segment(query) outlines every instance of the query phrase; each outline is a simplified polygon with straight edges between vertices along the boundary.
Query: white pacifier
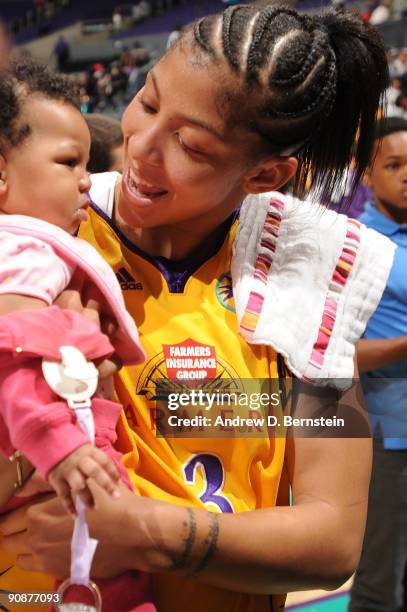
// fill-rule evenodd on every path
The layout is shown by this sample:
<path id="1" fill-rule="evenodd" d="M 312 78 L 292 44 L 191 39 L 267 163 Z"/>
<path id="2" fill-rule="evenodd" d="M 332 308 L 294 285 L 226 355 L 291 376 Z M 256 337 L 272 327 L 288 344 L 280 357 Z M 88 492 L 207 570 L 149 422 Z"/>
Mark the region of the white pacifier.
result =
<path id="1" fill-rule="evenodd" d="M 42 364 L 42 368 L 45 380 L 54 392 L 67 401 L 68 405 L 73 409 L 84 407 L 90 407 L 92 397 L 96 390 L 98 382 L 98 370 L 92 362 L 88 362 L 82 352 L 77 348 L 70 346 L 63 346 L 59 349 L 63 361 L 43 360 Z"/>

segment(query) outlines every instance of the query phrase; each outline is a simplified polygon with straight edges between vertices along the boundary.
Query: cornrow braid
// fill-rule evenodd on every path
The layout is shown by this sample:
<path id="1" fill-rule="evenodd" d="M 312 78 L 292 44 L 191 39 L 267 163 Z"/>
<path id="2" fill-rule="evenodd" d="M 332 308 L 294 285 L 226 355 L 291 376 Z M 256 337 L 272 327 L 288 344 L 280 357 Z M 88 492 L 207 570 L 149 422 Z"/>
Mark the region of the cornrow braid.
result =
<path id="1" fill-rule="evenodd" d="M 211 45 L 210 40 L 208 36 L 210 33 L 210 28 L 206 27 L 208 19 L 204 17 L 197 21 L 194 26 L 194 35 L 195 39 L 202 48 L 210 55 L 214 55 L 214 51 Z"/>
<path id="2" fill-rule="evenodd" d="M 283 6 L 238 5 L 227 9 L 217 17 L 202 18 L 194 30 L 194 41 L 202 51 L 219 57 L 219 49 L 223 51 L 225 61 L 239 80 L 230 82 L 230 89 L 224 94 L 224 102 L 231 120 L 260 135 L 259 157 L 268 154 L 296 154 L 299 161 L 299 169 L 295 181 L 296 195 L 303 195 L 307 180 L 311 177 L 322 198 L 329 199 L 331 194 L 341 183 L 347 167 L 354 155 L 356 176 L 354 187 L 368 165 L 373 143 L 373 129 L 377 113 L 389 80 L 385 52 L 379 36 L 375 30 L 352 14 L 329 11 L 319 16 L 308 16 Z"/>
<path id="3" fill-rule="evenodd" d="M 336 62 L 334 54 L 330 51 L 329 54 L 329 58 L 327 61 L 326 82 L 322 88 L 308 105 L 299 107 L 296 111 L 286 111 L 275 108 L 271 109 L 269 113 L 272 116 L 296 119 L 302 115 L 308 115 L 318 109 L 318 111 L 322 113 L 322 118 L 328 115 L 333 105 L 336 91 Z M 274 83 L 271 77 L 271 82 Z"/>
<path id="4" fill-rule="evenodd" d="M 240 65 L 235 52 L 232 45 L 233 38 L 231 36 L 231 31 L 232 19 L 236 14 L 242 7 L 235 5 L 225 10 L 223 20 L 222 28 L 223 47 L 225 55 L 229 62 L 232 67 L 236 69 L 240 69 Z"/>
<path id="5" fill-rule="evenodd" d="M 240 71 L 244 70 L 244 59 L 242 56 L 242 47 L 247 39 L 248 33 L 248 27 L 252 18 L 257 14 L 252 8 L 245 5 L 235 5 L 225 10 L 223 15 L 222 30 L 223 48 L 225 56 L 232 67 Z"/>
<path id="6" fill-rule="evenodd" d="M 300 66 L 299 70 L 290 76 L 281 76 L 281 78 L 275 75 L 270 75 L 270 83 L 274 85 L 292 85 L 303 82 L 303 81 L 308 75 L 318 59 L 324 52 L 328 45 L 328 35 L 326 31 L 316 31 L 312 40 L 311 45 L 307 53 L 306 58 L 302 65 Z"/>
<path id="7" fill-rule="evenodd" d="M 280 8 L 271 5 L 259 12 L 257 18 L 253 32 L 247 60 L 247 72 L 249 76 L 254 76 L 259 68 L 267 62 L 277 42 L 289 32 L 295 30 L 298 26 L 298 14 L 294 11 L 286 8 L 283 15 Z"/>

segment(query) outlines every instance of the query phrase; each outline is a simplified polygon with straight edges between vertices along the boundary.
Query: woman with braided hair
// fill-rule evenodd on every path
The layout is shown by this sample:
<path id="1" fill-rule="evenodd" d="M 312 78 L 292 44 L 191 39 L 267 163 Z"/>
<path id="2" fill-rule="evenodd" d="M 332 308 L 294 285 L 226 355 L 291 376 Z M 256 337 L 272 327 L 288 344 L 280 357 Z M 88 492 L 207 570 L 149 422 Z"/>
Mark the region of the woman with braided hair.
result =
<path id="1" fill-rule="evenodd" d="M 100 541 L 92 571 L 97 578 L 109 577 L 134 568 L 155 574 L 160 611 L 263 611 L 284 609 L 285 591 L 320 587 L 330 589 L 342 583 L 356 568 L 363 536 L 370 469 L 370 441 L 354 430 L 344 433 L 324 428 L 321 436 L 282 435 L 272 428 L 257 432 L 215 423 L 214 397 L 221 388 L 242 394 L 245 378 L 257 382 L 289 375 L 311 382 L 306 393 L 321 417 L 332 415 L 332 404 L 317 397 L 317 390 L 338 397 L 342 379 L 352 377 L 354 346 L 382 294 L 394 254 L 386 239 L 338 214 L 274 192 L 294 176 L 296 194 L 302 194 L 308 176 L 323 199 L 329 199 L 353 156 L 358 179 L 368 165 L 373 141 L 373 124 L 388 82 L 386 57 L 377 34 L 356 17 L 341 13 L 310 17 L 286 8 L 237 5 L 218 15 L 206 17 L 189 27 L 148 74 L 146 84 L 126 109 L 122 123 L 125 140 L 123 176 L 110 172 L 92 177 L 90 221 L 81 225 L 80 236 L 95 246 L 115 270 L 138 328 L 148 359 L 140 366 L 124 367 L 117 376 L 116 392 L 125 409 L 118 431 L 119 447 L 138 495 L 124 490 L 114 504 L 90 481 L 97 508 L 89 513 L 90 532 Z M 67 551 L 71 528 L 57 499 L 50 499 L 2 519 L 3 546 L 23 570 L 67 576 Z M 74 290 L 60 297 L 65 306 L 81 308 Z M 219 416 L 242 416 L 228 406 Z M 156 397 L 165 395 L 169 400 L 156 406 Z"/>

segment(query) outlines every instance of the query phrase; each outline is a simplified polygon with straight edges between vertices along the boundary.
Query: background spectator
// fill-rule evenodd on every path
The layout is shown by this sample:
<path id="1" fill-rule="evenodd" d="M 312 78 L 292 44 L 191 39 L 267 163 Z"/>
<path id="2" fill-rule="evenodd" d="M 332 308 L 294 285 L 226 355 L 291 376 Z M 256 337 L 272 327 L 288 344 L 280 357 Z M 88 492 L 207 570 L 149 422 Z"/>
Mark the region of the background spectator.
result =
<path id="1" fill-rule="evenodd" d="M 122 168 L 122 160 L 123 138 L 120 122 L 114 118 L 101 114 L 90 114 L 85 116 L 91 135 L 91 142 L 90 157 L 87 166 L 88 171 L 92 173 L 98 172 L 115 171 L 121 172 Z"/>
<path id="2" fill-rule="evenodd" d="M 357 345 L 357 356 L 362 385 L 375 434 L 372 478 L 370 488 L 367 525 L 361 559 L 352 590 L 350 612 L 398 612 L 407 609 L 407 597 L 403 583 L 407 562 L 407 329 L 407 196 L 407 121 L 399 118 L 390 118 L 379 122 L 375 138 L 384 138 L 378 148 L 368 175 L 374 194 L 373 201 L 368 204 L 365 213 L 359 218 L 363 223 L 390 238 L 397 246 L 392 269 L 380 303 L 367 325 L 364 337 Z"/>
<path id="3" fill-rule="evenodd" d="M 150 54 L 148 50 L 143 48 L 134 48 L 131 53 L 132 67 L 129 75 L 125 100 L 130 101 L 144 85 L 150 63 Z"/>
<path id="4" fill-rule="evenodd" d="M 382 23 L 386 21 L 390 18 L 391 14 L 390 8 L 391 6 L 391 0 L 383 0 L 372 12 L 370 16 L 369 21 L 372 25 L 376 25 Z"/>
<path id="5" fill-rule="evenodd" d="M 60 72 L 66 72 L 68 62 L 70 58 L 70 47 L 68 42 L 62 34 L 58 39 L 54 47 L 53 52 L 56 58 L 57 63 L 57 67 Z"/>

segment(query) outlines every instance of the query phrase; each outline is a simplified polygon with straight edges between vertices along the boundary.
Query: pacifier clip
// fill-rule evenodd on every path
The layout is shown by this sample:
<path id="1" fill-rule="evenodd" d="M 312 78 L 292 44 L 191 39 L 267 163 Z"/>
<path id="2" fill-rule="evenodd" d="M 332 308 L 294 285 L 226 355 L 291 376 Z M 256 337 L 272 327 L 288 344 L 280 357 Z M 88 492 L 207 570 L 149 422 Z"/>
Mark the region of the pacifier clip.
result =
<path id="1" fill-rule="evenodd" d="M 79 424 L 83 431 L 89 436 L 89 440 L 93 445 L 95 438 L 95 429 L 93 416 L 91 408 L 91 399 L 96 390 L 98 382 L 98 371 L 92 362 L 88 362 L 82 352 L 73 346 L 61 346 L 60 350 L 62 361 L 43 360 L 42 369 L 45 380 L 51 388 L 57 395 L 66 400 L 69 407 L 74 410 Z M 78 495 L 76 502 L 76 510 L 77 514 L 71 544 L 71 562 L 70 577 L 65 580 L 58 589 L 62 603 L 58 605 L 59 612 L 100 612 L 102 608 L 102 598 L 98 587 L 90 578 L 90 570 L 98 541 L 90 537 L 84 504 Z M 64 595 L 70 587 L 75 585 L 86 587 L 93 596 L 94 605 L 73 602 L 63 603 Z"/>

